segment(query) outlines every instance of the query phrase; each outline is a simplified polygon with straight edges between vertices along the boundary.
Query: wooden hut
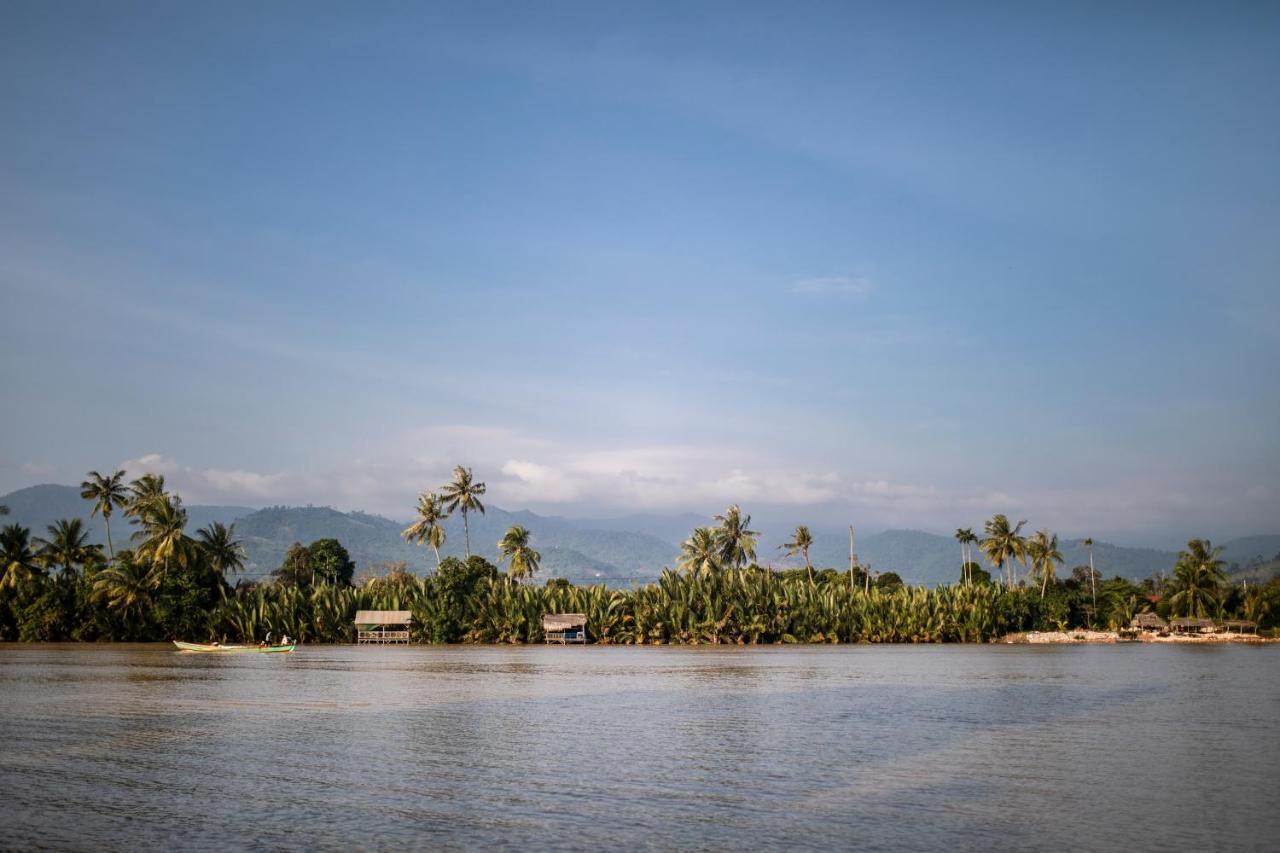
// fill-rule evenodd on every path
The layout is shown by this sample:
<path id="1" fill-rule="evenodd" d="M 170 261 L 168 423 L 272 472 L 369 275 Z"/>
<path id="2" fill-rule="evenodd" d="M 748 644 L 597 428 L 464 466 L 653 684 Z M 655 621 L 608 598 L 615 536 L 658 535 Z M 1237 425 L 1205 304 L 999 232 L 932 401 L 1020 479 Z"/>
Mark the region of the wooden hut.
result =
<path id="1" fill-rule="evenodd" d="M 1228 633 L 1251 634 L 1255 634 L 1258 626 L 1255 622 L 1247 620 L 1227 620 L 1222 625 L 1223 630 Z"/>
<path id="2" fill-rule="evenodd" d="M 1167 631 L 1168 627 L 1168 623 L 1157 614 L 1153 612 L 1145 612 L 1135 616 L 1132 620 L 1129 627 L 1135 631 L 1157 633 L 1163 633 Z"/>
<path id="3" fill-rule="evenodd" d="M 357 631 L 357 644 L 408 644 L 410 640 L 410 626 L 413 621 L 411 611 L 363 610 L 357 612 L 355 619 Z"/>
<path id="4" fill-rule="evenodd" d="M 567 614 L 546 614 L 543 618 L 543 626 L 545 642 L 549 644 L 556 643 L 564 644 L 575 643 L 586 643 L 586 615 L 579 613 L 569 613 Z"/>
<path id="5" fill-rule="evenodd" d="M 1217 627 L 1213 620 L 1207 618 L 1187 617 L 1180 617 L 1170 620 L 1169 627 L 1173 634 L 1196 635 L 1215 632 Z"/>

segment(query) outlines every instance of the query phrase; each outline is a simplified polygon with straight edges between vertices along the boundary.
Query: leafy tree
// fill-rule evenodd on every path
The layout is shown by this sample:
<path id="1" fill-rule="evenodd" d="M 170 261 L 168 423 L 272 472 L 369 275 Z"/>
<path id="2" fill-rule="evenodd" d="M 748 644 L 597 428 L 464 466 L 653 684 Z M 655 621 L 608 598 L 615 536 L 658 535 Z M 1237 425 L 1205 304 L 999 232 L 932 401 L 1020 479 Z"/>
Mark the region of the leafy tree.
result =
<path id="1" fill-rule="evenodd" d="M 196 542 L 198 550 L 208 566 L 221 577 L 242 571 L 244 567 L 245 554 L 242 543 L 234 538 L 234 524 L 228 526 L 216 521 L 197 531 Z"/>
<path id="2" fill-rule="evenodd" d="M 453 480 L 442 487 L 440 496 L 445 513 L 452 514 L 456 509 L 461 511 L 464 524 L 464 536 L 466 555 L 470 557 L 468 513 L 475 511 L 484 514 L 486 509 L 480 499 L 486 492 L 486 484 L 474 481 L 471 469 L 460 465 L 455 467 Z"/>
<path id="3" fill-rule="evenodd" d="M 796 527 L 791 541 L 781 545 L 779 549 L 785 549 L 788 556 L 793 556 L 798 553 L 803 555 L 810 585 L 813 583 L 813 572 L 809 554 L 813 539 L 808 526 L 801 525 Z"/>
<path id="4" fill-rule="evenodd" d="M 416 521 L 402 532 L 402 536 L 406 541 L 430 544 L 434 551 L 438 568 L 441 561 L 439 549 L 446 543 L 446 532 L 443 523 L 448 516 L 443 507 L 441 498 L 434 492 L 424 492 L 419 496 Z"/>
<path id="5" fill-rule="evenodd" d="M 677 566 L 692 574 L 711 574 L 719 568 L 720 552 L 715 533 L 711 528 L 700 527 L 694 529 L 689 539 L 681 544 L 681 558 Z"/>
<path id="6" fill-rule="evenodd" d="M 530 542 L 531 533 L 528 529 L 519 525 L 513 525 L 506 532 L 497 545 L 502 556 L 499 562 L 510 560 L 509 574 L 512 578 L 519 579 L 532 576 L 539 568 L 541 557 L 540 553 L 532 548 Z"/>
<path id="7" fill-rule="evenodd" d="M 470 629 L 479 610 L 481 591 L 499 576 L 496 567 L 480 556 L 471 556 L 464 561 L 454 557 L 445 558 L 432 578 L 425 595 L 413 609 L 416 622 L 423 626 L 424 636 L 432 643 L 448 643 L 460 641 Z"/>
<path id="8" fill-rule="evenodd" d="M 324 538 L 314 541 L 308 548 L 308 563 L 315 578 L 326 584 L 336 584 L 340 586 L 350 586 L 356 564 L 351 559 L 349 553 L 337 539 Z"/>
<path id="9" fill-rule="evenodd" d="M 93 502 L 91 517 L 102 514 L 107 535 L 109 559 L 115 559 L 110 526 L 110 518 L 114 510 L 118 508 L 124 509 L 129 503 L 129 491 L 124 482 L 125 472 L 120 469 L 104 475 L 94 471 L 89 472 L 87 479 L 81 483 L 81 498 Z"/>
<path id="10" fill-rule="evenodd" d="M 903 588 L 905 585 L 899 574 L 892 572 L 883 572 L 877 577 L 874 584 L 877 589 L 883 591 L 892 591 Z"/>
<path id="11" fill-rule="evenodd" d="M 1003 572 L 1005 564 L 1009 564 L 1008 584 L 1011 589 L 1014 584 L 1014 561 L 1026 561 L 1026 539 L 1019 533 L 1026 522 L 1021 520 L 1016 526 L 1011 526 L 1008 518 L 1002 514 L 995 514 L 984 526 L 986 537 L 981 541 L 979 547 L 986 555 L 989 562 Z"/>
<path id="12" fill-rule="evenodd" d="M 1169 600 L 1174 614 L 1182 616 L 1203 617 L 1213 612 L 1220 602 L 1221 587 L 1226 583 L 1225 562 L 1220 558 L 1221 548 L 1213 548 L 1209 540 L 1193 539 L 1188 542 L 1186 551 L 1180 552 L 1174 569 L 1173 592 Z"/>
<path id="13" fill-rule="evenodd" d="M 970 585 L 990 585 L 992 582 L 991 574 L 979 564 L 975 562 L 969 562 L 962 573 L 962 581 L 966 576 Z"/>
<path id="14" fill-rule="evenodd" d="M 755 547 L 759 533 L 748 528 L 752 518 L 748 515 L 743 515 L 739 506 L 735 504 L 727 509 L 724 514 L 715 516 L 720 525 L 714 532 L 719 564 L 727 568 L 738 568 L 746 565 L 757 557 Z"/>
<path id="15" fill-rule="evenodd" d="M 280 567 L 273 571 L 272 575 L 278 584 L 296 587 L 309 587 L 313 585 L 315 577 L 311 565 L 309 549 L 296 541 L 289 549 Z"/>
<path id="16" fill-rule="evenodd" d="M 48 566 L 58 566 L 64 575 L 74 574 L 77 567 L 82 566 L 99 552 L 98 546 L 88 544 L 88 534 L 80 518 L 61 520 L 47 527 L 49 539 L 35 538 L 32 543 L 38 547 L 37 557 Z"/>
<path id="17" fill-rule="evenodd" d="M 1041 597 L 1043 601 L 1049 582 L 1053 579 L 1056 583 L 1056 566 L 1064 561 L 1058 545 L 1058 538 L 1056 534 L 1050 535 L 1047 530 L 1039 530 L 1026 543 L 1026 553 L 1031 565 L 1033 575 L 1041 578 Z"/>

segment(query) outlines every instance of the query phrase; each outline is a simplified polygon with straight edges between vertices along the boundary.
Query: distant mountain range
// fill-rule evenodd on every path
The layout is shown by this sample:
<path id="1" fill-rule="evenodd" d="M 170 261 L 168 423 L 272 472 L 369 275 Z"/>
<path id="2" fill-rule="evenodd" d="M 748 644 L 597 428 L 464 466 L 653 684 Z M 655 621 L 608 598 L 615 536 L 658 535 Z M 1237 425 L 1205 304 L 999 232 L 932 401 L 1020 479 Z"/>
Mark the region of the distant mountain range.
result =
<path id="1" fill-rule="evenodd" d="M 637 515 L 608 519 L 575 519 L 488 507 L 486 514 L 470 516 L 472 551 L 494 561 L 498 556 L 496 544 L 511 524 L 528 526 L 543 557 L 541 577 L 565 577 L 575 582 L 603 582 L 618 586 L 650 580 L 678 560 L 679 544 L 695 526 L 711 524 L 712 520 L 692 514 Z M 263 577 L 279 566 L 290 545 L 332 536 L 342 542 L 358 565 L 357 573 L 380 561 L 404 561 L 418 574 L 436 565 L 431 548 L 406 544 L 399 535 L 408 522 L 357 512 L 346 513 L 327 507 L 265 507 L 188 505 L 187 509 L 191 531 L 215 521 L 234 524 L 250 561 L 245 577 Z M 959 547 L 952 537 L 913 530 L 888 530 L 855 537 L 858 560 L 879 572 L 895 571 L 908 583 L 934 584 L 956 580 L 959 572 Z M 102 518 L 89 519 L 89 505 L 72 486 L 42 485 L 14 491 L 0 499 L 12 512 L 4 522 L 18 522 L 39 535 L 58 518 L 84 518 L 97 542 L 106 543 Z M 1173 551 L 1124 547 L 1098 542 L 1094 546 L 1095 567 L 1106 576 L 1119 575 L 1133 579 L 1171 571 L 1177 556 Z M 1243 576 L 1262 580 L 1280 554 L 1280 535 L 1246 537 L 1225 542 L 1223 556 Z M 813 527 L 815 544 L 810 554 L 815 566 L 845 569 L 848 564 L 848 531 Z M 757 524 L 763 530 L 758 549 L 760 562 L 778 567 L 803 565 L 798 559 L 784 559 L 777 546 L 789 538 L 789 529 Z M 462 517 L 455 515 L 446 522 L 447 540 L 442 556 L 461 556 L 464 552 Z M 1075 566 L 1088 564 L 1087 551 L 1079 540 L 1063 541 L 1064 576 Z M 127 545 L 132 529 L 120 515 L 113 517 L 112 534 L 118 548 Z"/>

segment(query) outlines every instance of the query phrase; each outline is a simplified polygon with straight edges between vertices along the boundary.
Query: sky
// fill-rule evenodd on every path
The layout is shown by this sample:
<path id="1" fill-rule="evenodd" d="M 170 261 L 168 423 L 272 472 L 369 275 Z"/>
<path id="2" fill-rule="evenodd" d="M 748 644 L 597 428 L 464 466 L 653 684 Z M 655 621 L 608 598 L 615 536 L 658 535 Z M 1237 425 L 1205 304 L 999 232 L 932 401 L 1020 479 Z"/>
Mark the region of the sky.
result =
<path id="1" fill-rule="evenodd" d="M 409 517 L 418 492 L 443 482 L 454 464 L 471 465 L 496 506 L 573 516 L 719 511 L 732 502 L 770 521 L 950 530 L 1004 512 L 1036 527 L 1142 545 L 1280 531 L 1280 6 L 1264 3 L 883 4 L 829 3 L 8 3 L 0 7 L 0 493 L 41 482 L 77 483 L 90 468 L 162 472 L 189 503 L 329 505 Z"/>

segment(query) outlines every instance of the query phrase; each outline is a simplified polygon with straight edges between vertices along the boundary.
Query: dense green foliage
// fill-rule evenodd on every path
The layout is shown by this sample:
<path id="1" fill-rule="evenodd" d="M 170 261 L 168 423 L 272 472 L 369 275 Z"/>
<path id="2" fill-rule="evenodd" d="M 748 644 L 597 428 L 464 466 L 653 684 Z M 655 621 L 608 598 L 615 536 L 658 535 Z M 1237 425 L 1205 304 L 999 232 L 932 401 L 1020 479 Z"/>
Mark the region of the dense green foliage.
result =
<path id="1" fill-rule="evenodd" d="M 189 536 L 186 510 L 159 477 L 143 476 L 124 487 L 119 477 L 94 473 L 84 491 L 102 514 L 119 508 L 132 526 L 132 547 L 105 554 L 76 518 L 57 522 L 40 538 L 16 523 L 0 527 L 0 639 L 26 641 L 212 639 L 247 642 L 275 632 L 307 642 L 351 642 L 357 609 L 410 609 L 417 639 L 426 642 L 539 642 L 546 613 L 583 612 L 589 636 L 597 643 L 722 643 L 981 642 L 1015 631 L 1124 626 L 1139 612 L 1246 619 L 1271 627 L 1280 615 L 1280 583 L 1229 584 L 1219 550 L 1204 540 L 1192 540 L 1175 562 L 1172 579 L 1152 578 L 1139 585 L 1117 577 L 1106 581 L 1084 564 L 1060 580 L 1058 537 L 1044 530 L 1027 539 L 1004 515 L 992 518 L 983 541 L 957 530 L 963 563 L 954 585 L 907 587 L 894 572 L 877 573 L 851 559 L 847 570 L 812 566 L 776 572 L 755 565 L 756 532 L 736 505 L 717 518 L 718 527 L 697 528 L 683 546 L 682 572 L 665 570 L 656 582 L 624 590 L 552 579 L 540 587 L 520 581 L 537 573 L 540 559 L 524 526 L 512 525 L 497 545 L 509 568 L 505 574 L 483 556 L 445 557 L 425 578 L 408 573 L 402 563 L 353 587 L 354 562 L 334 537 L 293 544 L 268 583 L 230 582 L 244 562 L 235 527 L 213 522 Z M 407 539 L 436 547 L 447 504 L 427 492 Z M 785 549 L 807 557 L 813 536 L 801 526 Z M 974 543 L 987 556 L 992 573 L 969 559 Z M 473 497 L 484 488 L 459 470 L 458 476 Z M 1030 570 L 1026 579 L 1015 576 L 1019 562 Z M 484 511 L 474 499 L 470 511 Z"/>

